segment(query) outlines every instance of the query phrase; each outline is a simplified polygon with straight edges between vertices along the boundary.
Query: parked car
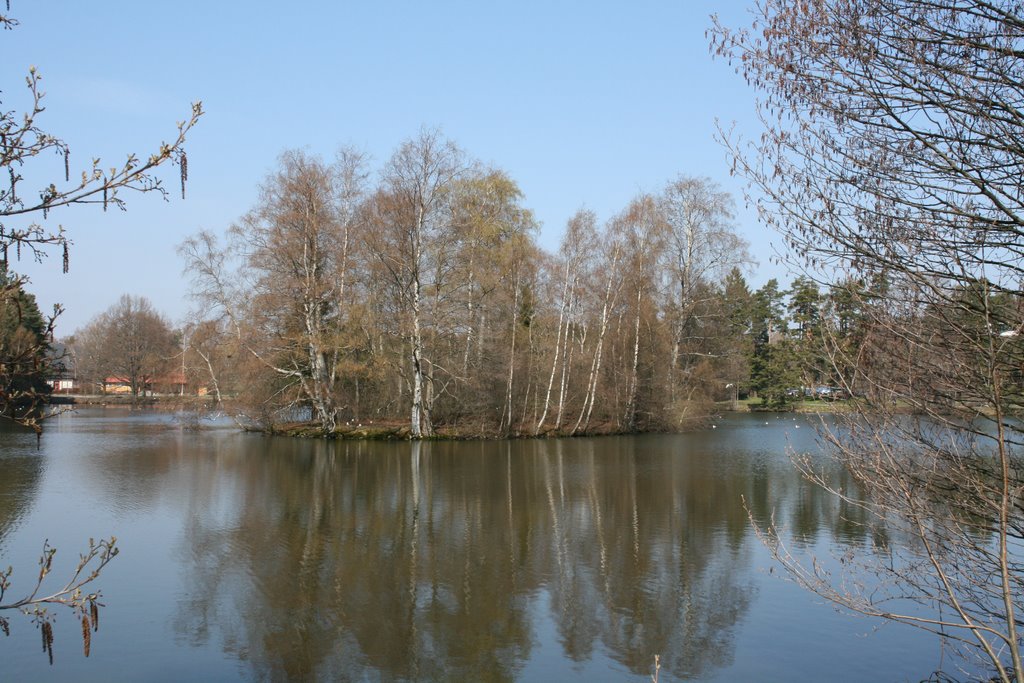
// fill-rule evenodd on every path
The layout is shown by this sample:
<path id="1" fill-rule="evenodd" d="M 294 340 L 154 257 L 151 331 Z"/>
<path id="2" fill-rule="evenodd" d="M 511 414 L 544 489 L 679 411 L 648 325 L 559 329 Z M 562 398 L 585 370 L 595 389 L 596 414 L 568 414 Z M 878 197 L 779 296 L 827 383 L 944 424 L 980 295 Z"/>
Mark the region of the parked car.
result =
<path id="1" fill-rule="evenodd" d="M 821 385 L 814 388 L 814 397 L 821 400 L 843 400 L 849 398 L 848 392 L 844 389 L 840 387 L 834 387 Z"/>

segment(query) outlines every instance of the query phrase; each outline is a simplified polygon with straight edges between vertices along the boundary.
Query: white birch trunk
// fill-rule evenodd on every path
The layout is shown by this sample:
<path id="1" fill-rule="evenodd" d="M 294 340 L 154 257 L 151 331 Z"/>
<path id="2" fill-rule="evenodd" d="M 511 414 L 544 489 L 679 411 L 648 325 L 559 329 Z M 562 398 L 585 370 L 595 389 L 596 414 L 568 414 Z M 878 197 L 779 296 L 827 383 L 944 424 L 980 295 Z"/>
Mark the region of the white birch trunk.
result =
<path id="1" fill-rule="evenodd" d="M 604 340 L 608 326 L 609 310 L 615 304 L 612 298 L 613 284 L 616 278 L 619 252 L 617 246 L 613 251 L 602 307 L 598 337 L 594 354 L 591 365 L 583 406 L 579 417 L 570 434 L 576 434 L 582 423 L 585 430 L 589 427 L 592 411 L 596 397 L 596 393 L 602 362 Z"/>
<path id="2" fill-rule="evenodd" d="M 544 402 L 543 410 L 534 431 L 535 436 L 539 434 L 546 419 L 549 410 L 551 393 L 558 367 L 558 363 L 560 356 L 562 337 L 562 327 L 565 316 L 567 303 L 567 293 L 569 285 L 569 274 L 570 266 L 568 258 L 566 263 L 561 305 L 560 309 L 556 339 L 555 351 L 550 375 Z"/>
<path id="3" fill-rule="evenodd" d="M 626 413 L 627 427 L 631 430 L 635 429 L 636 423 L 638 383 L 638 367 L 640 326 L 641 318 L 642 288 L 638 288 L 636 300 L 636 308 L 633 351 L 629 384 L 627 409 Z"/>
<path id="4" fill-rule="evenodd" d="M 554 426 L 555 430 L 561 429 L 565 398 L 567 390 L 568 376 L 571 371 L 571 367 L 575 342 L 575 327 L 572 328 L 573 332 L 572 342 L 570 342 L 569 333 L 573 310 L 571 304 L 566 323 L 566 332 L 564 336 L 563 349 L 563 360 L 559 396 L 558 407 Z"/>
<path id="5" fill-rule="evenodd" d="M 516 336 L 519 323 L 518 313 L 519 305 L 519 293 L 521 282 L 521 276 L 517 269 L 512 310 L 512 326 L 509 359 L 509 363 L 506 387 L 505 405 L 503 411 L 499 431 L 503 431 L 507 428 L 511 429 L 513 417 L 513 385 L 515 365 Z"/>

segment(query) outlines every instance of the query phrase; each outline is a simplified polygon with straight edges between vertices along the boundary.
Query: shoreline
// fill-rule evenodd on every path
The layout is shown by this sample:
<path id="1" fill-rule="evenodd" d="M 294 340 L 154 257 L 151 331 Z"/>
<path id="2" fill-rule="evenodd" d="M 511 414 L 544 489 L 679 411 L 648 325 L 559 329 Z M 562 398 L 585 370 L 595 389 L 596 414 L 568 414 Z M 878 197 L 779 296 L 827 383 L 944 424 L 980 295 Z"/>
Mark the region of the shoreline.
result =
<path id="1" fill-rule="evenodd" d="M 434 435 L 419 437 L 423 441 L 448 441 L 567 438 L 575 438 L 692 432 L 712 428 L 715 418 L 728 413 L 762 413 L 815 415 L 849 413 L 857 408 L 846 401 L 800 401 L 777 407 L 764 407 L 748 399 L 740 402 L 724 401 L 715 405 L 716 412 L 696 421 L 689 428 L 669 429 L 623 430 L 611 424 L 592 425 L 590 429 L 573 433 L 550 430 L 535 435 L 529 431 L 503 434 L 482 430 L 467 430 L 468 425 L 462 427 L 445 425 L 436 426 Z M 306 421 L 283 422 L 265 427 L 237 425 L 240 430 L 272 436 L 283 436 L 293 438 L 315 438 L 345 440 L 408 441 L 413 440 L 408 422 L 400 419 L 378 419 L 366 423 L 340 424 L 331 432 L 324 432 L 317 423 Z M 50 405 L 58 407 L 66 406 L 132 408 L 161 411 L 173 411 L 200 408 L 213 402 L 213 397 L 167 395 L 132 398 L 124 395 L 72 394 L 59 394 L 50 397 Z"/>

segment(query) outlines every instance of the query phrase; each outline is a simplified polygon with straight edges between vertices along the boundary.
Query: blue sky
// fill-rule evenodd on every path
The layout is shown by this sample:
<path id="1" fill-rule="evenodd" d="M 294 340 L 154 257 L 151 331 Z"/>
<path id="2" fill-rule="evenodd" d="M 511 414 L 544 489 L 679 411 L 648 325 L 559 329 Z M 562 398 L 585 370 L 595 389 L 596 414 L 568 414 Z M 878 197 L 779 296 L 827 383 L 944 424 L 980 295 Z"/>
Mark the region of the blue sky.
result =
<path id="1" fill-rule="evenodd" d="M 477 159 L 505 170 L 517 181 L 542 224 L 541 245 L 555 250 L 566 220 L 583 205 L 607 220 L 640 191 L 656 191 L 678 174 L 711 177 L 736 196 L 738 224 L 760 264 L 749 278 L 757 285 L 772 276 L 788 279 L 786 271 L 768 260 L 779 238 L 767 232 L 742 204 L 742 181 L 730 177 L 726 152 L 714 139 L 716 118 L 752 131 L 754 94 L 725 62 L 710 58 L 705 32 L 715 11 L 732 25 L 746 22 L 748 2 L 667 1 L 601 2 L 306 2 L 38 2 L 13 0 L 11 10 L 22 26 L 0 35 L 2 107 L 19 110 L 25 102 L 24 75 L 32 64 L 43 74 L 47 108 L 39 123 L 71 145 L 73 174 L 95 155 L 114 164 L 131 151 L 147 155 L 161 140 L 169 139 L 194 100 L 202 100 L 206 113 L 188 141 L 190 179 L 187 199 L 132 196 L 126 213 L 83 207 L 51 214 L 50 222 L 64 224 L 74 242 L 69 275 L 61 274 L 57 255 L 40 265 L 22 262 L 15 267 L 32 278 L 31 288 L 46 311 L 57 301 L 66 307 L 57 332 L 68 335 L 127 292 L 146 296 L 175 323 L 187 319 L 190 303 L 175 246 L 200 227 L 222 232 L 254 204 L 258 185 L 282 150 L 299 147 L 330 157 L 344 143 L 364 149 L 379 167 L 399 144 L 425 126 L 438 127 Z M 56 160 L 43 160 L 39 165 L 53 164 L 53 176 L 63 173 Z M 168 173 L 168 188 L 177 187 L 176 176 Z"/>

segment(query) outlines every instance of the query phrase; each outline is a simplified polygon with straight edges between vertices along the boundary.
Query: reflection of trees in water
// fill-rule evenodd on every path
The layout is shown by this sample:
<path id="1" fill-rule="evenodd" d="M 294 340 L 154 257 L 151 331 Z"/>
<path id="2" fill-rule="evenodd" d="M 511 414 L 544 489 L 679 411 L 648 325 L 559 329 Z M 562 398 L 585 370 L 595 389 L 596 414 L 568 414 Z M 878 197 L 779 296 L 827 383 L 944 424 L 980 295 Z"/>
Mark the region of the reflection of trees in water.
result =
<path id="1" fill-rule="evenodd" d="M 544 484 L 550 496 L 554 489 L 569 493 L 551 506 L 557 561 L 553 599 L 566 652 L 572 659 L 586 659 L 599 640 L 615 659 L 639 675 L 650 670 L 653 654 L 661 653 L 663 667 L 679 677 L 694 677 L 731 662 L 733 630 L 746 610 L 752 595 L 748 564 L 741 542 L 749 527 L 740 501 L 750 477 L 739 468 L 733 472 L 714 470 L 700 459 L 634 452 L 636 440 L 625 439 L 614 452 L 595 452 L 595 445 L 604 448 L 606 441 L 584 442 L 581 457 L 573 458 L 574 475 L 566 484 L 565 458 L 540 456 L 545 468 Z M 572 445 L 557 443 L 556 450 Z"/>
<path id="2" fill-rule="evenodd" d="M 886 532 L 864 508 L 839 499 L 819 486 L 813 485 L 797 475 L 791 461 L 775 459 L 768 462 L 761 460 L 749 470 L 749 494 L 745 496 L 750 516 L 762 528 L 774 522 L 799 546 L 812 547 L 821 536 L 849 545 L 858 545 L 870 540 L 877 547 L 884 547 L 887 539 Z M 849 472 L 834 461 L 818 459 L 816 467 L 828 467 L 830 479 L 838 489 L 854 493 L 861 488 Z"/>
<path id="3" fill-rule="evenodd" d="M 516 575 L 489 555 L 500 544 L 507 555 L 509 544 L 487 527 L 485 506 L 458 495 L 436 501 L 437 477 L 427 448 L 404 446 L 404 455 L 369 453 L 367 444 L 273 443 L 274 452 L 252 452 L 230 459 L 230 476 L 241 480 L 240 518 L 214 529 L 197 514 L 186 539 L 193 566 L 191 594 L 176 624 L 178 632 L 205 639 L 212 627 L 222 630 L 225 646 L 271 678 L 303 678 L 348 679 L 369 668 L 389 678 L 456 678 L 510 681 L 529 650 L 529 596 L 514 585 Z M 195 501 L 199 510 L 209 501 Z"/>
<path id="4" fill-rule="evenodd" d="M 0 426 L 0 439 L 6 442 L 5 447 L 0 448 L 0 525 L 0 543 L 30 509 L 37 494 L 43 471 L 43 458 L 36 450 L 36 435 L 25 429 Z"/>
<path id="5" fill-rule="evenodd" d="M 732 661 L 734 631 L 752 600 L 748 518 L 740 500 L 743 495 L 756 508 L 799 509 L 796 497 L 806 494 L 784 461 L 760 472 L 746 461 L 722 468 L 710 458 L 688 457 L 647 445 L 673 442 L 650 440 L 640 452 L 635 439 L 407 444 L 338 443 L 247 439 L 247 453 L 227 450 L 197 458 L 195 476 L 203 479 L 206 493 L 191 500 L 192 515 L 184 541 L 189 564 L 187 594 L 175 626 L 180 636 L 202 642 L 218 632 L 225 648 L 269 678 L 350 679 L 373 673 L 387 679 L 513 680 L 530 655 L 537 636 L 532 629 L 547 593 L 563 651 L 571 660 L 586 661 L 600 649 L 635 673 L 648 673 L 655 652 L 673 675 L 685 678 L 703 675 Z M 819 506 L 827 529 L 840 528 L 837 509 Z"/>

